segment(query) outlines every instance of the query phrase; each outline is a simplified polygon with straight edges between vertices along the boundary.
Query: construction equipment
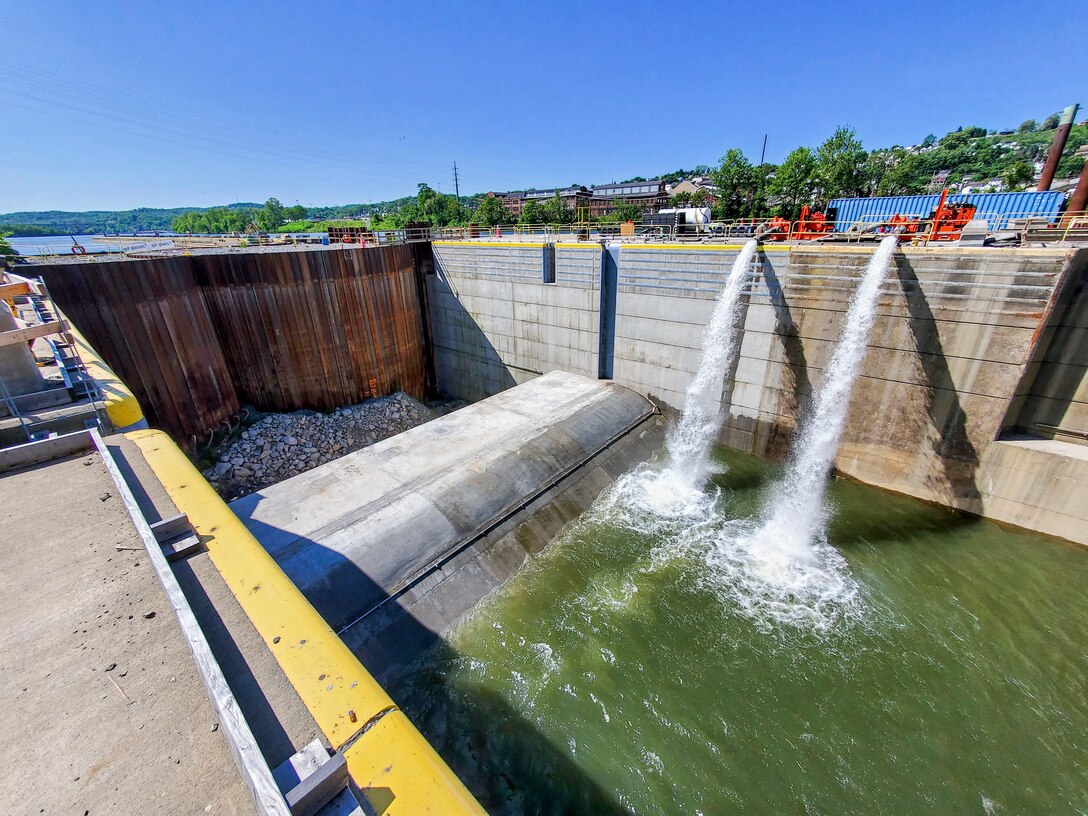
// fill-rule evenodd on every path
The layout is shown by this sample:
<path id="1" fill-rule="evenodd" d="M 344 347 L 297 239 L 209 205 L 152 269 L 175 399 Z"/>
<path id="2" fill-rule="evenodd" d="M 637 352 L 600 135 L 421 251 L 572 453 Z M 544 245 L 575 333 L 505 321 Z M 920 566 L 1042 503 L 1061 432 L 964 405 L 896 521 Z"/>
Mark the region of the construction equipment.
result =
<path id="1" fill-rule="evenodd" d="M 822 211 L 814 211 L 806 204 L 802 208 L 791 237 L 796 240 L 813 240 L 818 239 L 833 232 L 835 223 Z"/>
<path id="2" fill-rule="evenodd" d="M 973 219 L 976 211 L 976 206 L 967 202 L 947 203 L 948 190 L 944 189 L 938 206 L 929 217 L 932 223 L 928 240 L 933 241 L 949 241 L 958 240 L 964 227 Z"/>
<path id="3" fill-rule="evenodd" d="M 923 236 L 926 241 L 955 241 L 960 239 L 964 227 L 973 220 L 977 207 L 964 201 L 948 203 L 948 189 L 945 188 L 936 207 L 926 219 L 897 213 L 875 231 L 879 232 L 898 233 L 900 237 L 900 242 L 907 242 Z"/>
<path id="4" fill-rule="evenodd" d="M 779 216 L 776 216 L 768 222 L 760 227 L 757 231 L 757 237 L 763 241 L 785 241 L 790 238 L 791 228 L 791 223 L 787 220 Z"/>

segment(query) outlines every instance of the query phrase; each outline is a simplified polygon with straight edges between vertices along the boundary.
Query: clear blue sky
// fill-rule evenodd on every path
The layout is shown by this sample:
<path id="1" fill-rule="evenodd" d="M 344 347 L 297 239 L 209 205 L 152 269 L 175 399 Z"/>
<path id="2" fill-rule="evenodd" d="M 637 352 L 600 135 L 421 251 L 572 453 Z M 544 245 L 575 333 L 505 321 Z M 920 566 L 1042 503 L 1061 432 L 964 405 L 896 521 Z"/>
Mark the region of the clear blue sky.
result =
<path id="1" fill-rule="evenodd" d="M 0 212 L 27 209 L 106 209 L 217 204 L 277 196 L 286 204 L 359 203 L 411 194 L 420 180 L 452 193 L 452 164 L 458 162 L 462 193 L 570 183 L 593 184 L 713 162 L 734 145 L 758 162 L 763 133 L 769 134 L 767 160 L 778 161 L 797 144 L 817 145 L 839 124 L 853 125 L 867 148 L 908 143 L 967 124 L 999 129 L 1044 116 L 1076 101 L 1088 106 L 1088 2 L 1004 1 L 923 3 L 673 3 L 669 2 L 375 3 L 52 2 L 3 1 L 0 5 Z"/>

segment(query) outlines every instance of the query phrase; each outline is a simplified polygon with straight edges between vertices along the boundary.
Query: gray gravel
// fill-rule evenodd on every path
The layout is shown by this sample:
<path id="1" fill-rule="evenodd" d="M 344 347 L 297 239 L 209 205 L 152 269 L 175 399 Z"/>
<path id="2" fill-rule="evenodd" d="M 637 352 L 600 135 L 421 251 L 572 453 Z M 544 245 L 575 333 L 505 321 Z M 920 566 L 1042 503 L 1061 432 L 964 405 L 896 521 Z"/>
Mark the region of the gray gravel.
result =
<path id="1" fill-rule="evenodd" d="M 216 464 L 204 471 L 204 475 L 224 498 L 233 499 L 286 479 L 428 421 L 459 406 L 453 403 L 429 408 L 402 392 L 339 409 L 329 414 L 307 411 L 265 415 L 220 450 Z"/>

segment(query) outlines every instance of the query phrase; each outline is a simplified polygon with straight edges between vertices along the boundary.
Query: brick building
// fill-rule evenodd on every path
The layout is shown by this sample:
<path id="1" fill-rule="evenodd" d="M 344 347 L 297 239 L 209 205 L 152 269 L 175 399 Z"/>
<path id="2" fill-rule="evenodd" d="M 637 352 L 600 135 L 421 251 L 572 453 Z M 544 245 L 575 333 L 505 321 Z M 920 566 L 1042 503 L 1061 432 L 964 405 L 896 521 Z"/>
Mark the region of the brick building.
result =
<path id="1" fill-rule="evenodd" d="M 667 205 L 668 197 L 664 182 L 659 179 L 653 180 L 594 186 L 591 190 L 591 198 L 589 199 L 590 215 L 596 217 L 612 212 L 621 205 L 634 205 L 644 212 L 655 212 Z"/>

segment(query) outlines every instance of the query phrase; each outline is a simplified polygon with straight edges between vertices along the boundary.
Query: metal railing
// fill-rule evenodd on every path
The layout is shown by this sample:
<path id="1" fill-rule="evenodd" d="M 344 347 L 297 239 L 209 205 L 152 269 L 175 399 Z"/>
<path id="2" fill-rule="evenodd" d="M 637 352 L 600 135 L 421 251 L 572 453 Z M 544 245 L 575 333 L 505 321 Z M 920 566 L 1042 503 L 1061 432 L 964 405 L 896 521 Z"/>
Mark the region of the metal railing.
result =
<path id="1" fill-rule="evenodd" d="M 49 346 L 63 383 L 63 387 L 72 402 L 88 399 L 99 425 L 103 424 L 106 415 L 98 385 L 88 372 L 78 348 L 69 331 L 69 325 L 58 313 L 43 278 L 31 279 L 8 273 L 8 282 L 27 283 L 32 292 L 13 296 L 12 299 L 25 298 L 37 321 L 15 331 L 48 327 L 55 329 L 44 334 L 36 333 L 34 339 L 44 338 Z M 20 403 L 34 403 L 36 397 L 56 395 L 61 388 L 57 387 L 16 394 L 12 393 L 4 379 L 0 375 L 0 401 L 17 421 L 29 443 L 35 439 L 34 422 L 26 414 L 39 408 L 20 409 Z"/>
<path id="2" fill-rule="evenodd" d="M 169 236 L 177 245 L 166 254 L 184 254 L 187 250 L 227 248 L 290 248 L 311 245 L 334 246 L 386 246 L 439 240 L 542 240 L 546 242 L 617 240 L 624 242 L 729 242 L 759 237 L 766 242 L 832 241 L 846 243 L 866 242 L 893 232 L 900 234 L 902 242 L 916 245 L 957 240 L 966 221 L 959 224 L 931 218 L 888 213 L 867 215 L 852 223 L 818 218 L 789 220 L 773 216 L 721 219 L 702 224 L 671 225 L 620 223 L 523 224 L 475 225 L 436 227 L 424 225 L 385 230 L 363 231 L 353 235 L 331 236 L 325 233 L 277 233 L 254 235 L 237 234 Z M 1088 211 L 1058 213 L 1033 211 L 1015 212 L 981 212 L 974 213 L 970 220 L 986 221 L 987 233 L 1016 232 L 1024 242 L 1088 242 Z M 115 260 L 118 253 L 134 257 L 155 257 L 163 252 L 127 253 L 123 242 L 112 236 L 106 252 L 81 254 L 80 261 Z M 72 259 L 72 255 L 53 251 L 28 260 L 47 261 Z"/>
<path id="3" fill-rule="evenodd" d="M 897 213 L 871 215 L 838 229 L 835 220 L 816 218 L 789 220 L 773 216 L 717 220 L 704 224 L 665 225 L 617 224 L 513 224 L 447 227 L 433 230 L 433 238 L 452 240 L 542 240 L 549 242 L 561 240 L 590 241 L 613 239 L 625 242 L 726 242 L 760 237 L 765 242 L 831 241 L 842 243 L 868 242 L 893 233 L 900 234 L 901 242 L 916 245 L 959 240 L 968 221 L 986 221 L 986 235 L 1004 232 L 1017 233 L 1024 242 L 1088 241 L 1088 211 L 1059 213 L 1022 212 L 1002 213 L 977 212 L 970 218 L 959 219 L 902 216 Z"/>

